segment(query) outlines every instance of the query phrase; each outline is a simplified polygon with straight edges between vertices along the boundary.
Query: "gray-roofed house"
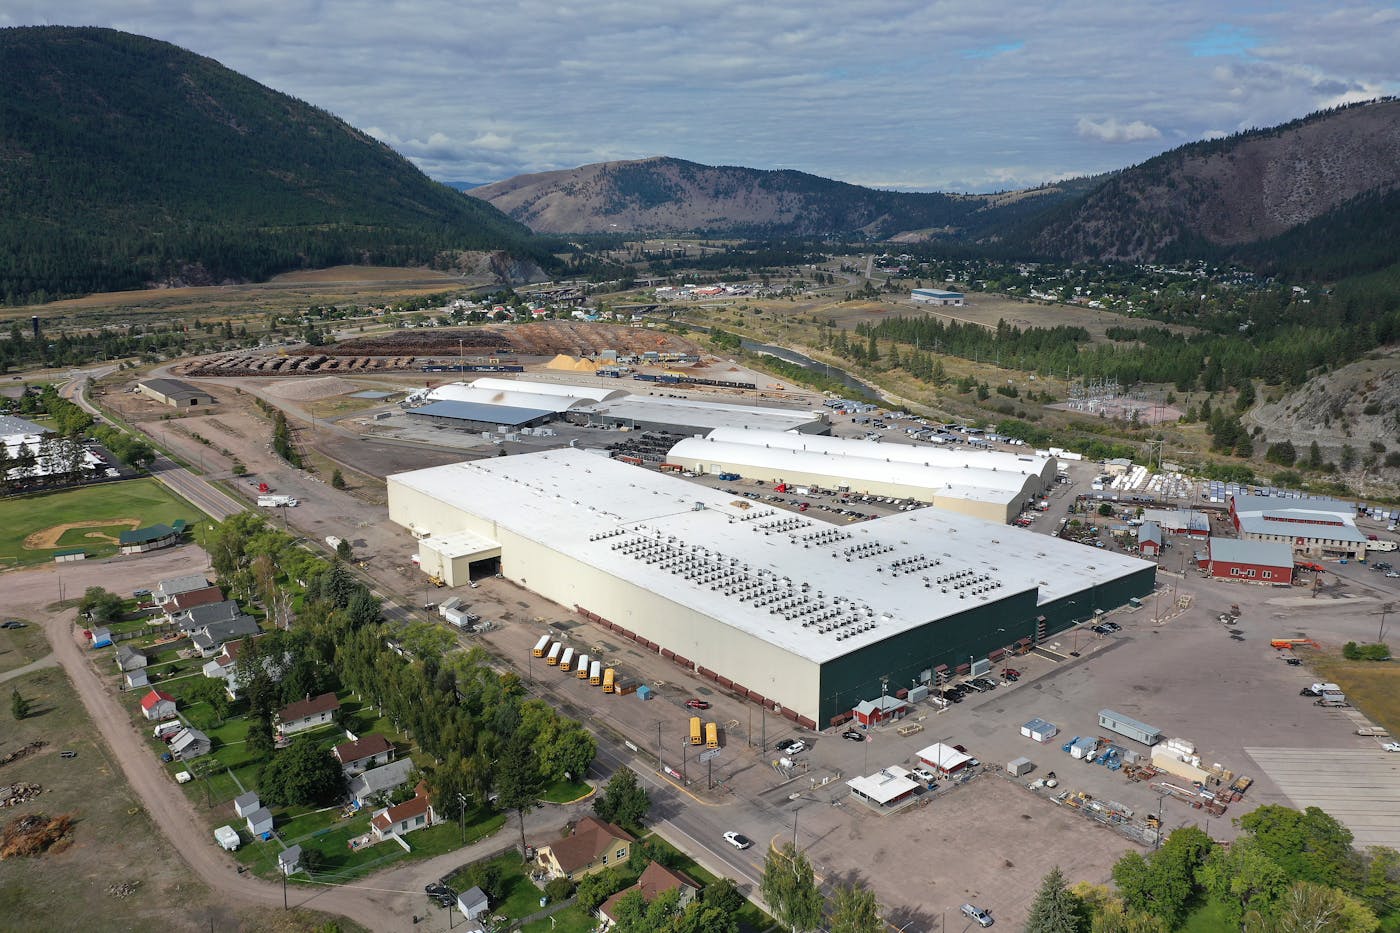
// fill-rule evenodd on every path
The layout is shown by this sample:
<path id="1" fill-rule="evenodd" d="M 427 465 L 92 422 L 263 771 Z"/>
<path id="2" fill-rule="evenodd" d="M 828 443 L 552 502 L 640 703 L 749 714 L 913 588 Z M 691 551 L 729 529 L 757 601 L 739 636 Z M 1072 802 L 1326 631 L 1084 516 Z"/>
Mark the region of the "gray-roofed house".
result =
<path id="1" fill-rule="evenodd" d="M 234 798 L 234 807 L 236 815 L 240 817 L 245 818 L 260 808 L 261 806 L 260 798 L 257 792 L 249 791 Z"/>
<path id="2" fill-rule="evenodd" d="M 212 623 L 202 627 L 191 634 L 191 644 L 200 653 L 201 657 L 208 658 L 218 655 L 227 642 L 259 634 L 260 630 L 256 621 L 249 615 L 241 614 L 232 620 Z"/>
<path id="3" fill-rule="evenodd" d="M 262 838 L 266 833 L 271 833 L 274 827 L 274 820 L 270 811 L 265 807 L 259 807 L 246 817 L 248 831 L 255 837 Z"/>
<path id="4" fill-rule="evenodd" d="M 179 760 L 186 761 L 209 754 L 211 750 L 211 741 L 202 731 L 191 728 L 187 728 L 178 733 L 170 743 L 170 750 L 173 756 Z"/>
<path id="5" fill-rule="evenodd" d="M 236 601 L 230 600 L 223 601 L 195 606 L 170 614 L 169 619 L 187 633 L 192 633 L 210 624 L 232 621 L 242 614 Z"/>
<path id="6" fill-rule="evenodd" d="M 123 674 L 123 679 L 126 689 L 133 689 L 149 686 L 150 682 L 146 667 L 141 667 L 127 672 Z"/>
<path id="7" fill-rule="evenodd" d="M 364 772 L 353 778 L 349 784 L 349 793 L 353 801 L 361 806 L 365 806 L 378 802 L 378 798 L 406 784 L 415 768 L 411 758 L 403 758 Z"/>
<path id="8" fill-rule="evenodd" d="M 177 576 L 159 581 L 151 594 L 157 603 L 162 603 L 179 594 L 209 587 L 208 581 L 203 573 Z"/>
<path id="9" fill-rule="evenodd" d="M 116 663 L 119 671 L 127 672 L 147 667 L 148 660 L 145 654 L 127 645 L 118 646 L 115 656 Z"/>
<path id="10" fill-rule="evenodd" d="M 279 868 L 283 875 L 290 875 L 301 870 L 302 847 L 297 843 L 278 853 Z"/>

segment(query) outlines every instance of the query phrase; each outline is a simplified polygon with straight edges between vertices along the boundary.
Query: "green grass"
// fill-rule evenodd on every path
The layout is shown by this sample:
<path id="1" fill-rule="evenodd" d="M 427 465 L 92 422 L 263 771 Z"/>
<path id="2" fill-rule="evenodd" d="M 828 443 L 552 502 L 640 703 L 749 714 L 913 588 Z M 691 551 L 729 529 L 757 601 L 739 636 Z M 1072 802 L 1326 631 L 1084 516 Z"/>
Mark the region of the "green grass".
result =
<path id="1" fill-rule="evenodd" d="M 184 519 L 191 524 L 205 520 L 203 513 L 149 477 L 97 486 L 28 495 L 0 502 L 0 568 L 47 562 L 52 559 L 54 551 L 83 546 L 91 557 L 105 557 L 116 553 L 118 547 L 113 543 L 81 537 L 85 531 L 112 532 L 113 526 L 65 532 L 64 539 L 74 536 L 73 541 L 52 549 L 32 550 L 23 547 L 23 541 L 30 534 L 70 522 L 112 520 L 123 518 L 139 519 L 142 527 Z"/>
<path id="2" fill-rule="evenodd" d="M 585 797 L 593 791 L 592 786 L 584 782 L 560 781 L 556 782 L 545 789 L 541 796 L 542 800 L 549 803 L 562 804 L 572 803 Z"/>
<path id="3" fill-rule="evenodd" d="M 543 893 L 529 878 L 522 856 L 518 850 L 511 850 L 492 859 L 487 863 L 497 865 L 501 872 L 503 897 L 500 903 L 493 905 L 492 913 L 515 919 L 523 918 L 539 910 L 539 900 Z M 458 872 L 449 878 L 447 883 L 456 890 L 464 890 L 468 885 L 464 884 L 465 872 Z"/>
<path id="4" fill-rule="evenodd" d="M 1309 657 L 1309 666 L 1324 680 L 1336 683 L 1341 686 L 1349 702 L 1376 723 L 1390 730 L 1393 735 L 1400 735 L 1400 665 L 1393 662 L 1361 661 L 1347 661 L 1336 655 Z"/>
<path id="5" fill-rule="evenodd" d="M 1214 900 L 1208 900 L 1188 915 L 1184 923 L 1179 929 L 1179 933 L 1215 933 L 1219 931 L 1231 929 L 1224 905 Z"/>
<path id="6" fill-rule="evenodd" d="M 590 933 L 596 926 L 599 921 L 575 904 L 567 907 L 547 917 L 521 927 L 521 933 Z"/>

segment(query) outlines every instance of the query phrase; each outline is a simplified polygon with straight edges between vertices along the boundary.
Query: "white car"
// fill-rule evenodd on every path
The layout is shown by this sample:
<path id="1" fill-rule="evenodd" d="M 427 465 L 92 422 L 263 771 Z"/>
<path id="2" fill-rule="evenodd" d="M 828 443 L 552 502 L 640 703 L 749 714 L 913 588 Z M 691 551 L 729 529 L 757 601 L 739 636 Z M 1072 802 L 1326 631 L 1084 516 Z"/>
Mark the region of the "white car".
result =
<path id="1" fill-rule="evenodd" d="M 963 904 L 960 909 L 962 914 L 984 928 L 992 926 L 994 922 L 992 917 L 986 911 L 971 904 Z"/>
<path id="2" fill-rule="evenodd" d="M 732 831 L 723 833 L 723 838 L 732 845 L 738 849 L 743 850 L 749 848 L 752 844 L 751 840 L 739 833 Z"/>
<path id="3" fill-rule="evenodd" d="M 1388 742 L 1381 747 L 1388 752 L 1400 752 L 1400 742 Z"/>

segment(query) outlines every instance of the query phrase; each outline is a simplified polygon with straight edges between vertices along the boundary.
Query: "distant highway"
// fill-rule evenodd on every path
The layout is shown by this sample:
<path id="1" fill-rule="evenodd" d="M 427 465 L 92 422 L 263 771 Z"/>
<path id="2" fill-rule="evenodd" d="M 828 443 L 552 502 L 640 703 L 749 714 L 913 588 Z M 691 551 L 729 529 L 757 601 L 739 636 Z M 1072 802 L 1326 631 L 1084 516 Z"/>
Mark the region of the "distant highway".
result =
<path id="1" fill-rule="evenodd" d="M 150 469 L 151 476 L 219 522 L 233 515 L 246 510 L 246 506 L 172 460 L 159 451 Z M 106 420 L 101 411 L 86 398 L 85 389 L 90 380 L 101 377 L 113 371 L 115 367 L 107 366 L 91 370 L 72 372 L 69 380 L 59 389 L 60 395 L 73 402 L 95 417 Z"/>

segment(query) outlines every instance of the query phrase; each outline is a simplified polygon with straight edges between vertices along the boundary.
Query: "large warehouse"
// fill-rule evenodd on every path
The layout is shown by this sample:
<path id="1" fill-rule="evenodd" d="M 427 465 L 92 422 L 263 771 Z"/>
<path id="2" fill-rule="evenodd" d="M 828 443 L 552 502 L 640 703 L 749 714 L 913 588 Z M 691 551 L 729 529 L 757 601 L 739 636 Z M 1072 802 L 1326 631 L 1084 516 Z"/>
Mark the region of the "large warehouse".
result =
<path id="1" fill-rule="evenodd" d="M 1325 498 L 1293 499 L 1264 496 L 1234 495 L 1229 498 L 1230 517 L 1241 538 L 1253 541 L 1286 543 L 1296 552 L 1318 558 L 1365 558 L 1368 540 L 1355 526 L 1356 507 L 1348 502 Z"/>
<path id="2" fill-rule="evenodd" d="M 855 493 L 910 498 L 931 504 L 941 509 L 1001 523 L 1012 521 L 1029 499 L 1055 482 L 1056 461 L 1044 456 L 975 449 L 967 446 L 939 447 L 802 435 L 772 431 L 716 428 L 703 438 L 686 438 L 673 448 L 667 460 L 699 473 L 735 472 L 752 479 L 843 488 Z"/>
<path id="3" fill-rule="evenodd" d="M 826 412 L 721 402 L 695 398 L 636 395 L 628 396 L 574 409 L 568 415 L 568 420 L 577 423 L 684 434 L 702 434 L 720 427 L 749 427 L 781 432 L 791 431 L 806 434 L 829 434 L 831 427 Z"/>
<path id="4" fill-rule="evenodd" d="M 1152 591 L 1155 564 L 968 517 L 923 508 L 846 527 L 732 498 L 703 486 L 573 448 L 417 470 L 388 477 L 389 517 L 419 536 L 421 569 L 453 585 L 464 584 L 474 569 L 502 575 L 754 700 L 773 706 L 810 727 L 825 726 L 863 701 L 923 681 L 1049 634 Z"/>

